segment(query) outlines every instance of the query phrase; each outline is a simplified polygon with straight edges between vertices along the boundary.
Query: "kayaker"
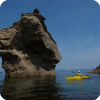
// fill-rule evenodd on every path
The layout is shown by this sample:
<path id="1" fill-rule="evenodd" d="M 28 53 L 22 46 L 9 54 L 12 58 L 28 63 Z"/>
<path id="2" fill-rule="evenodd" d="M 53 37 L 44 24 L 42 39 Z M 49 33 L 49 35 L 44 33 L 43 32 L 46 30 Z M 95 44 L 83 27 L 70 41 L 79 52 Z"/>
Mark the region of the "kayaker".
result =
<path id="1" fill-rule="evenodd" d="M 83 76 L 80 71 L 78 71 L 78 74 L 75 74 L 79 76 Z"/>

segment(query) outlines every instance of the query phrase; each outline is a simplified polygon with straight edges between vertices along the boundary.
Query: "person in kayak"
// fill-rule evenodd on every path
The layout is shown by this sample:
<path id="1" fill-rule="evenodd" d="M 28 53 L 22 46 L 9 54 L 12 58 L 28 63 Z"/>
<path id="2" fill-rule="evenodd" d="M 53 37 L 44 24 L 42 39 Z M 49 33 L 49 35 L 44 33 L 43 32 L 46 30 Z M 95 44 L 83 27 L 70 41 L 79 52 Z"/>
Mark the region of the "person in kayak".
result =
<path id="1" fill-rule="evenodd" d="M 83 76 L 79 70 L 77 75 L 76 73 L 77 76 Z"/>

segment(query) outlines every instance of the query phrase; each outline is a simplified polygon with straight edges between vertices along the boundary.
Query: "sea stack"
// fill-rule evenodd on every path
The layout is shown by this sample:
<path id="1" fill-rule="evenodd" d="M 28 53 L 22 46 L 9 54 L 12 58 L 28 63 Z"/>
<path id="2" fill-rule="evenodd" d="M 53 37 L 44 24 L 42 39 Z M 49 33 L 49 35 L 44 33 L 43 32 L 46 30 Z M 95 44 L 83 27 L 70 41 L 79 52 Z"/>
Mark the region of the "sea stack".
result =
<path id="1" fill-rule="evenodd" d="M 94 70 L 87 72 L 90 73 L 95 73 L 100 74 L 100 63 L 99 66 L 97 66 Z"/>
<path id="2" fill-rule="evenodd" d="M 51 35 L 48 31 L 46 26 L 44 22 L 45 18 L 45 17 L 39 14 L 40 13 L 38 9 L 34 9 L 34 12 L 30 13 L 26 13 L 21 15 L 21 19 L 17 22 L 13 23 L 13 26 L 8 28 L 2 29 L 0 31 L 0 55 L 2 58 L 2 68 L 4 68 L 6 76 L 7 77 L 25 77 L 42 76 L 51 75 L 55 75 L 55 68 L 57 63 L 61 60 L 61 56 L 56 43 L 54 39 L 53 39 Z"/>

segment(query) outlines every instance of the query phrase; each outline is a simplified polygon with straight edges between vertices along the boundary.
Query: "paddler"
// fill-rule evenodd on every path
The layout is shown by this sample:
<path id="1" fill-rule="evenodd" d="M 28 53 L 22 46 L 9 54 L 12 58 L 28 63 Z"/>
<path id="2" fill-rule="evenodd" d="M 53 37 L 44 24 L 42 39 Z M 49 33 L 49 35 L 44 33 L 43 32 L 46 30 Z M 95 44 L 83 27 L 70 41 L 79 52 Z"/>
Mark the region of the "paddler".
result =
<path id="1" fill-rule="evenodd" d="M 78 71 L 78 74 L 75 74 L 79 76 L 83 76 L 80 71 Z"/>

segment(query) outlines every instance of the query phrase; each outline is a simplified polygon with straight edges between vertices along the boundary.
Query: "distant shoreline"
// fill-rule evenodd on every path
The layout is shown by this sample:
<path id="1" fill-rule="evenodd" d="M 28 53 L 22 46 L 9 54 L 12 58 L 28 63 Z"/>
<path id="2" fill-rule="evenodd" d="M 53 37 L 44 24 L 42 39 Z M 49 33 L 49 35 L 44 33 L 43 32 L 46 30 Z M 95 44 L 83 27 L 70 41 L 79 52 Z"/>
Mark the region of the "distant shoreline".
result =
<path id="1" fill-rule="evenodd" d="M 3 74 L 3 72 L 0 72 L 0 74 Z"/>

